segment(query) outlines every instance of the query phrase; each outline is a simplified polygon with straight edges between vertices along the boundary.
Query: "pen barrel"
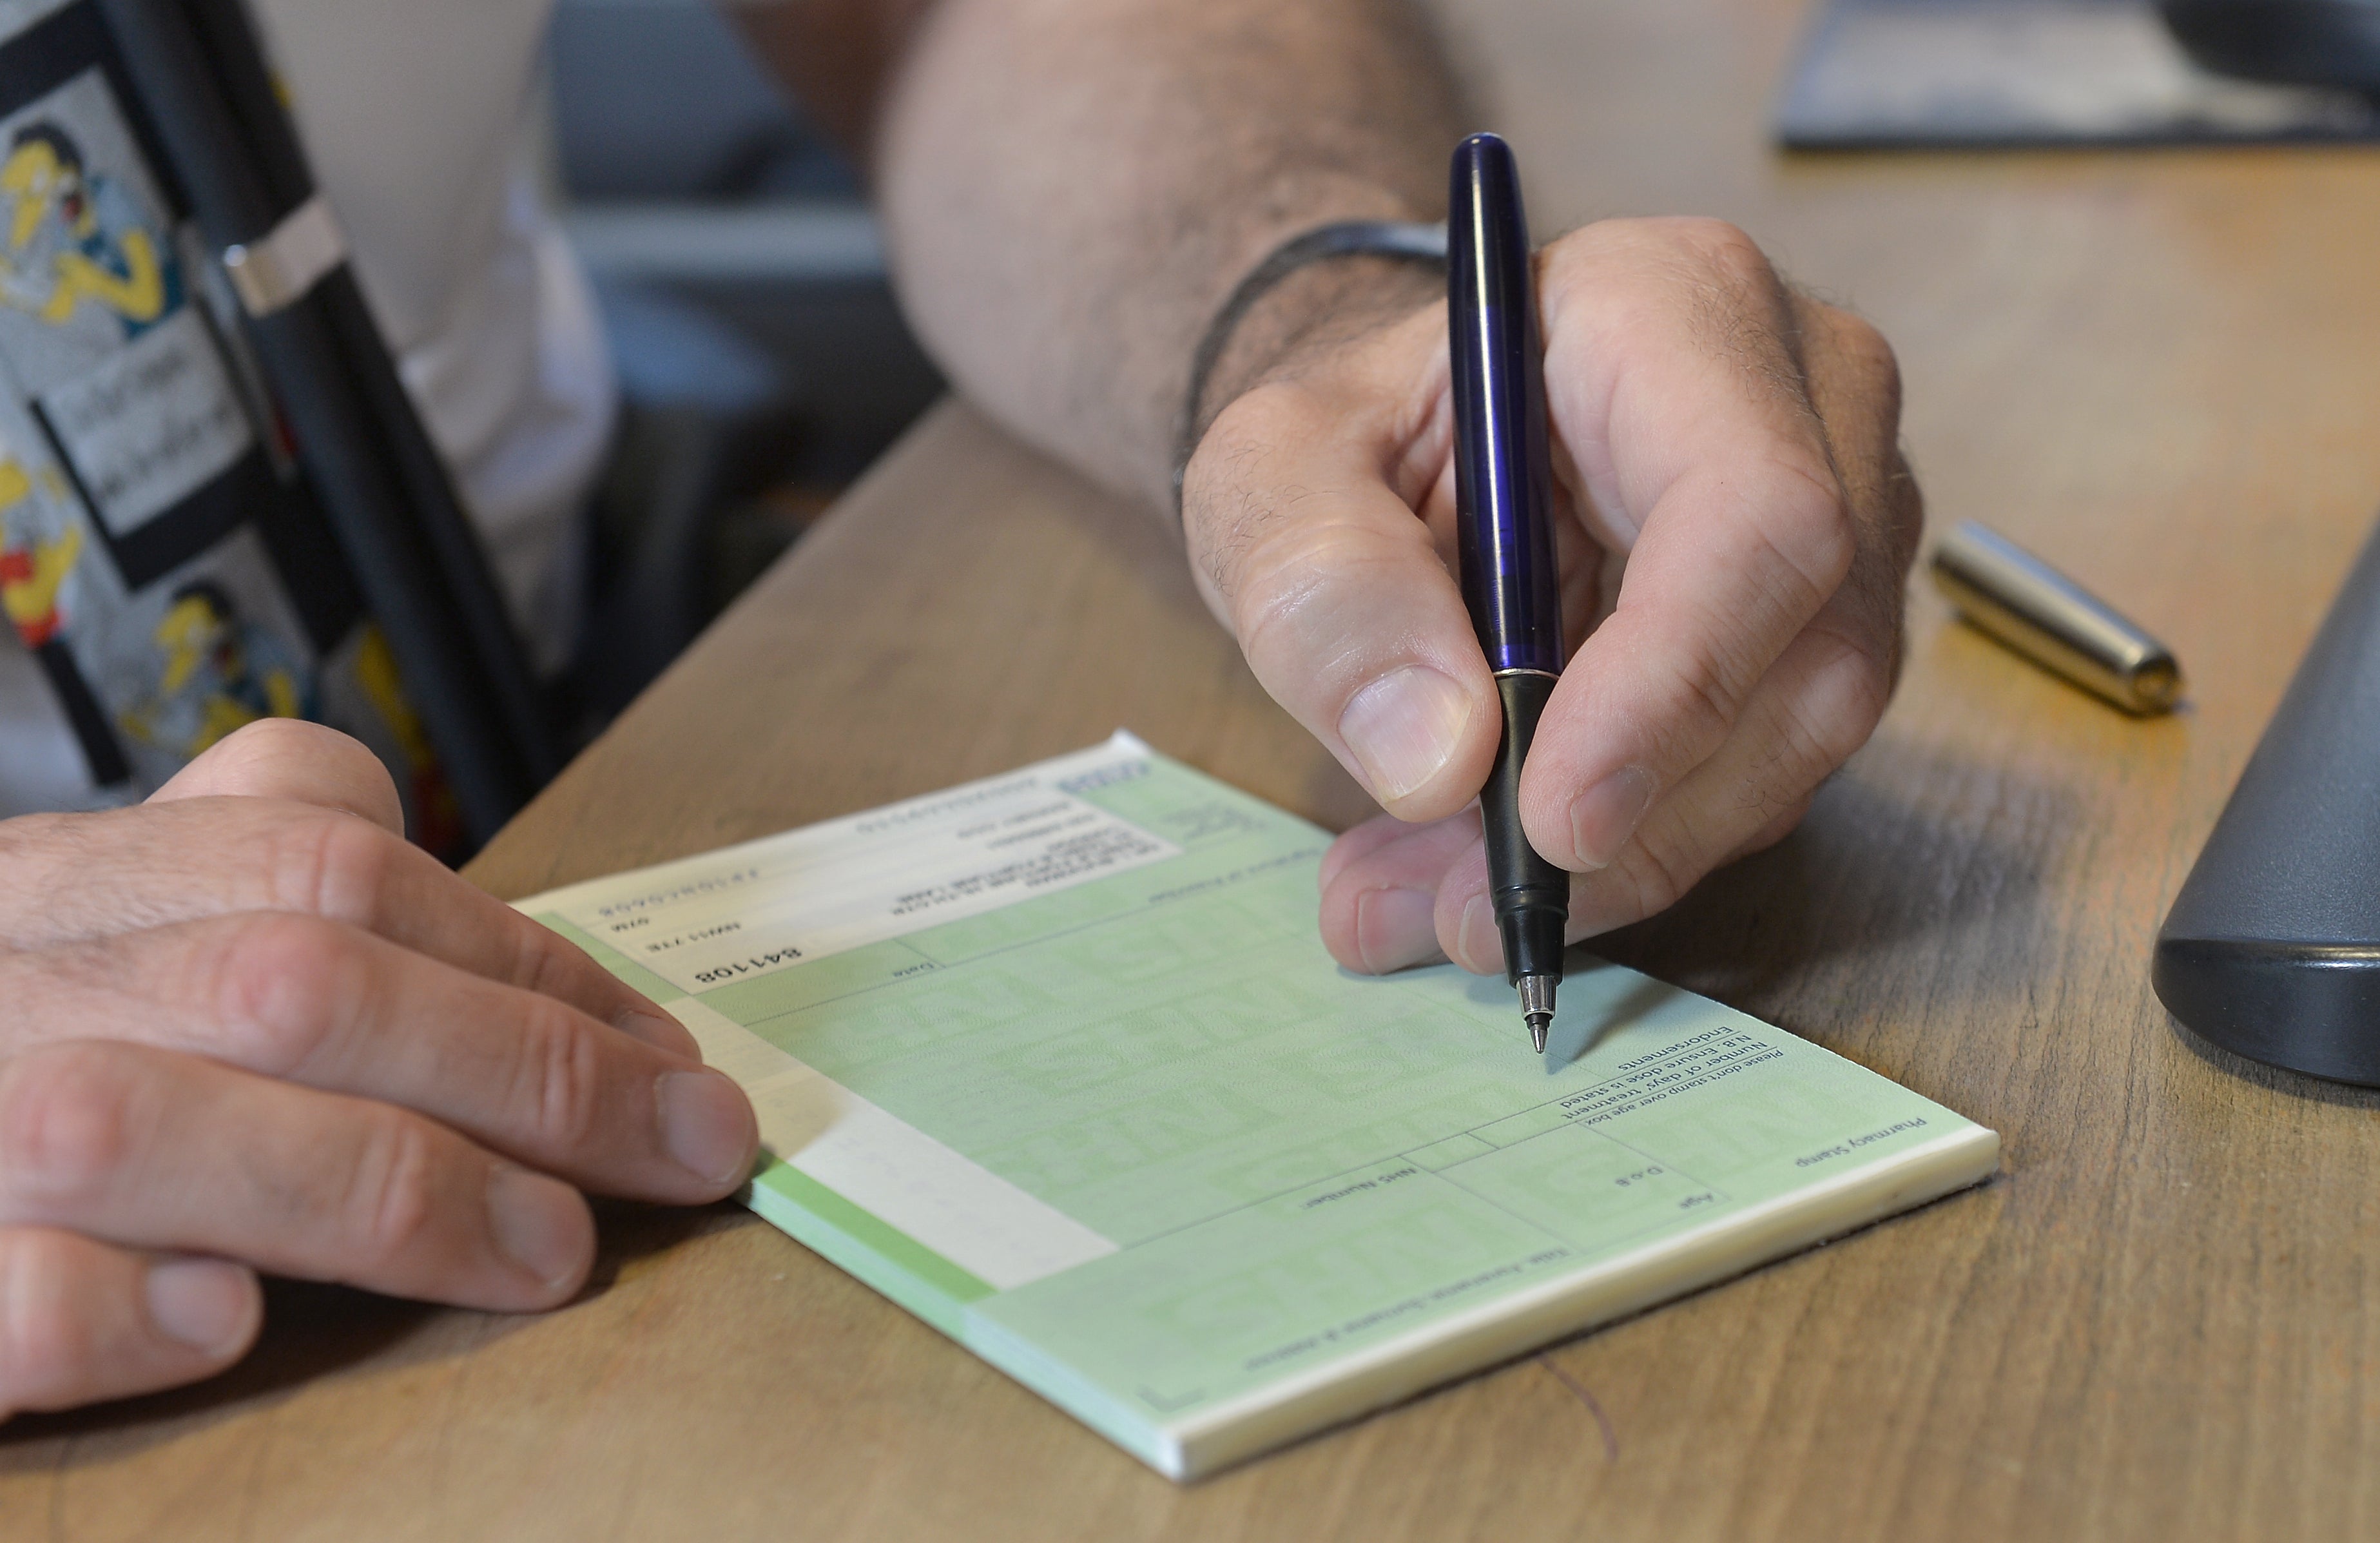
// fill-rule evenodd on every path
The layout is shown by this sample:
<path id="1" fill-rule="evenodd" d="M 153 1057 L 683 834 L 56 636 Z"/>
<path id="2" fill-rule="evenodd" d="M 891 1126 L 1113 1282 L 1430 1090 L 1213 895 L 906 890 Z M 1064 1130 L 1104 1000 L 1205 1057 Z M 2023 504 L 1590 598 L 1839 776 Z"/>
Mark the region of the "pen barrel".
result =
<path id="1" fill-rule="evenodd" d="M 1492 671 L 1534 670 L 1558 674 L 1564 663 L 1559 589 L 1549 510 L 1547 411 L 1530 240 L 1514 157 L 1501 138 L 1483 133 L 1464 140 L 1453 156 L 1450 192 L 1449 315 L 1456 440 L 1457 497 L 1462 587 L 1480 643 Z"/>
<path id="2" fill-rule="evenodd" d="M 1505 723 L 1493 772 L 1480 793 L 1490 896 L 1504 951 L 1508 977 L 1515 985 L 1523 975 L 1546 975 L 1560 979 L 1571 875 L 1535 851 L 1523 830 L 1519 810 L 1521 773 L 1541 714 L 1556 683 L 1552 676 L 1517 671 L 1497 678 Z"/>

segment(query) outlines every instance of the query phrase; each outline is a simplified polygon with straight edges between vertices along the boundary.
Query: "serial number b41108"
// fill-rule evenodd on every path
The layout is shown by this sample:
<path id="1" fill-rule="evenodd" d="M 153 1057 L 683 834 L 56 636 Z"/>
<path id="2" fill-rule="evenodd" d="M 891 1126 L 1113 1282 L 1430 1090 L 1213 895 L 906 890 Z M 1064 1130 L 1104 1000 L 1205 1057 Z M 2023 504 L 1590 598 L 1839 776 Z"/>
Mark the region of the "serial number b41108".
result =
<path id="1" fill-rule="evenodd" d="M 699 985 L 708 986 L 722 983 L 741 976 L 758 973 L 802 957 L 801 950 L 788 947 L 752 956 L 748 960 L 732 962 L 696 973 L 694 978 Z"/>

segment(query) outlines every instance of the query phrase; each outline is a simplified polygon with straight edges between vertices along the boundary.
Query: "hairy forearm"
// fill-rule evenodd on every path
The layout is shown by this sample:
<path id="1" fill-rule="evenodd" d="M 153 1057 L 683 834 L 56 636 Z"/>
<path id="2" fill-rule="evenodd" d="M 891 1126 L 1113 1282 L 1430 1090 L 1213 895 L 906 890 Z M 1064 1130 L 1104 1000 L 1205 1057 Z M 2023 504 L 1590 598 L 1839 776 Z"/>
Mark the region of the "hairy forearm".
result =
<path id="1" fill-rule="evenodd" d="M 1167 496 L 1173 428 L 1198 335 L 1236 279 L 1286 236 L 1337 217 L 1434 218 L 1443 212 L 1443 157 L 1465 125 L 1458 90 L 1415 0 L 934 0 L 934 4 L 861 6 L 834 46 L 815 46 L 820 7 L 790 4 L 747 17 L 836 128 L 856 140 L 870 168 L 905 305 L 927 344 L 964 392 L 1014 430 L 1104 481 L 1158 501 Z M 1220 386 L 1298 325 L 1297 304 L 1362 279 L 1315 273 L 1256 314 L 1217 378 Z M 842 46 L 858 56 L 837 99 L 822 101 L 819 70 Z M 1410 295 L 1411 276 L 1383 275 L 1384 286 Z M 871 67 L 881 85 L 849 83 Z"/>

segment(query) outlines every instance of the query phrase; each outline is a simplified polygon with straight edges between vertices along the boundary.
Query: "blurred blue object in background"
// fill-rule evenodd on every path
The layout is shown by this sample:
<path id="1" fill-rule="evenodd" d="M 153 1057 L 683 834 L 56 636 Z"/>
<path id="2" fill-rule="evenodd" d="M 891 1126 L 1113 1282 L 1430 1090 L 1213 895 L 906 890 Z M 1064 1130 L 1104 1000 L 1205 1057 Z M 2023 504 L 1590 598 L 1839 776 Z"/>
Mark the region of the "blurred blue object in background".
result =
<path id="1" fill-rule="evenodd" d="M 727 417 L 765 409 L 791 394 L 787 367 L 759 342 L 710 310 L 660 285 L 609 279 L 598 282 L 597 288 L 624 397 L 639 403 L 683 405 Z"/>
<path id="2" fill-rule="evenodd" d="M 747 49 L 736 30 L 707 0 L 561 0 L 552 28 L 548 51 L 555 84 L 554 116 L 563 178 L 576 197 L 590 200 L 744 200 L 763 198 L 859 201 L 860 187 L 839 154 L 803 117 L 783 89 Z"/>
<path id="3" fill-rule="evenodd" d="M 881 242 L 853 171 L 707 0 L 558 0 L 547 53 L 555 164 L 573 241 L 596 285 L 623 389 L 622 429 L 595 513 L 592 610 L 577 674 L 590 730 L 652 677 L 944 389 L 907 327 L 889 287 Z"/>

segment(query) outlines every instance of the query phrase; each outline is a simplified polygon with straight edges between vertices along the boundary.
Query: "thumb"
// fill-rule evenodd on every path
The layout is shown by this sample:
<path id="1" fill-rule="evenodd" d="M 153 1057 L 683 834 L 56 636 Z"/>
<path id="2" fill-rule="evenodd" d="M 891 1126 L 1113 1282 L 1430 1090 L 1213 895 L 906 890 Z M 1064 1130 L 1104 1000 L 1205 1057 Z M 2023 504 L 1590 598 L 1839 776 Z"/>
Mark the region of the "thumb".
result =
<path id="1" fill-rule="evenodd" d="M 1404 820 L 1438 819 L 1462 808 L 1487 778 L 1500 736 L 1500 707 L 1460 594 L 1424 522 L 1384 478 L 1387 450 L 1325 387 L 1293 379 L 1265 383 L 1234 401 L 1209 430 L 1185 477 L 1184 528 L 1195 569 L 1208 603 L 1234 633 L 1252 670 L 1269 694 L 1339 759 L 1384 808 Z"/>

